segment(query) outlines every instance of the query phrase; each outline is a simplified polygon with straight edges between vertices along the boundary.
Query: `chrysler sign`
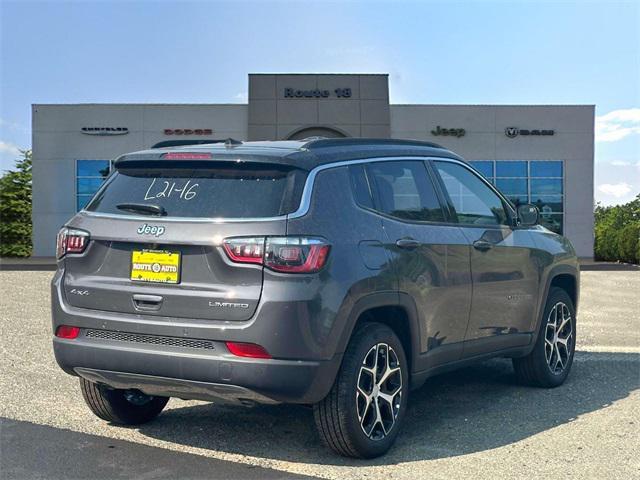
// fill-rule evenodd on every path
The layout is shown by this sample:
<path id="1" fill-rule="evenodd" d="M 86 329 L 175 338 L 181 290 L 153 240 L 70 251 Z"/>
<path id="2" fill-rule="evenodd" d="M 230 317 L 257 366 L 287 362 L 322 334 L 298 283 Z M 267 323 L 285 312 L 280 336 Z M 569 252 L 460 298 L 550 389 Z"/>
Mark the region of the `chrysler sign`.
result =
<path id="1" fill-rule="evenodd" d="M 129 133 L 128 127 L 82 127 L 81 130 L 82 134 L 103 136 L 121 135 Z"/>

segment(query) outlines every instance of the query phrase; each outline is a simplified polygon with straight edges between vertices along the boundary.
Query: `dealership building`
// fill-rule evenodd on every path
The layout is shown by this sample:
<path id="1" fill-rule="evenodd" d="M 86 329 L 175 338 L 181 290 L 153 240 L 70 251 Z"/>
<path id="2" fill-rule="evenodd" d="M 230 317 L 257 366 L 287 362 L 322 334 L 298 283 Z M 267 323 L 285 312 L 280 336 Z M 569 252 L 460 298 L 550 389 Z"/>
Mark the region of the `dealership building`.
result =
<path id="1" fill-rule="evenodd" d="M 33 158 L 33 256 L 54 256 L 55 236 L 60 227 L 89 201 L 109 173 L 111 160 L 124 153 L 184 140 L 219 140 L 229 138 L 240 140 L 300 139 L 312 136 L 418 139 L 438 143 L 463 156 L 512 200 L 539 205 L 544 226 L 568 237 L 581 257 L 593 257 L 594 105 L 475 105 L 389 104 L 388 75 L 382 74 L 249 74 L 248 104 L 37 104 L 32 106 Z"/>

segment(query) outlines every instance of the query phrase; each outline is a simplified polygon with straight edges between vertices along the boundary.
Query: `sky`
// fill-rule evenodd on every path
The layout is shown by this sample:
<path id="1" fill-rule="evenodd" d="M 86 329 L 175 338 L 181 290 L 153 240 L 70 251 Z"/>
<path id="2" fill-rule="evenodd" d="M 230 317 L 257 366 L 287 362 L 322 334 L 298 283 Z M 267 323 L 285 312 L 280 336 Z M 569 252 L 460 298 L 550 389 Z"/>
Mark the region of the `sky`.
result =
<path id="1" fill-rule="evenodd" d="M 640 192 L 640 2 L 524 2 L 516 1 L 484 2 L 423 2 L 201 1 L 119 1 L 47 2 L 0 0 L 0 169 L 10 168 L 20 149 L 30 148 L 31 103 L 247 103 L 247 73 L 389 73 L 391 103 L 468 104 L 596 104 L 596 200 L 608 205 L 627 202 Z"/>

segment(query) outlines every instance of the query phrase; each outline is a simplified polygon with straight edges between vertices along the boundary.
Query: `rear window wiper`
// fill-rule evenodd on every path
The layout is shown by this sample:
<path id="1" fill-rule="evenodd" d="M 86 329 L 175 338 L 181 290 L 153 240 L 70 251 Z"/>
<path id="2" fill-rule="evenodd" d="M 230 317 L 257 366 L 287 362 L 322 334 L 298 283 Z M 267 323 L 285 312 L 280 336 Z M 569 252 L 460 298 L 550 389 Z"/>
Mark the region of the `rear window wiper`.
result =
<path id="1" fill-rule="evenodd" d="M 151 215 L 162 216 L 166 216 L 167 214 L 166 210 L 162 206 L 150 204 L 132 203 L 123 203 L 116 206 L 118 209 L 127 211 L 135 213 L 139 213 Z"/>

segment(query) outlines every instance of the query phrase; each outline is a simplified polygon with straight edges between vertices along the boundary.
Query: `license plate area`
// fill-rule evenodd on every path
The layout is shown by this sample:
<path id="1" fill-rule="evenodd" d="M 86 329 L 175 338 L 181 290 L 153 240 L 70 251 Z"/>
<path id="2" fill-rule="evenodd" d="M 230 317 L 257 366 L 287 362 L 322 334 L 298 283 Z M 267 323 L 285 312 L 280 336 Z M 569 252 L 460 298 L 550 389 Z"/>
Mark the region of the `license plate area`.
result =
<path id="1" fill-rule="evenodd" d="M 180 278 L 181 256 L 180 252 L 161 250 L 154 250 L 145 249 L 141 250 L 132 250 L 130 277 L 131 281 L 142 282 L 159 283 L 176 284 L 180 282 Z"/>

